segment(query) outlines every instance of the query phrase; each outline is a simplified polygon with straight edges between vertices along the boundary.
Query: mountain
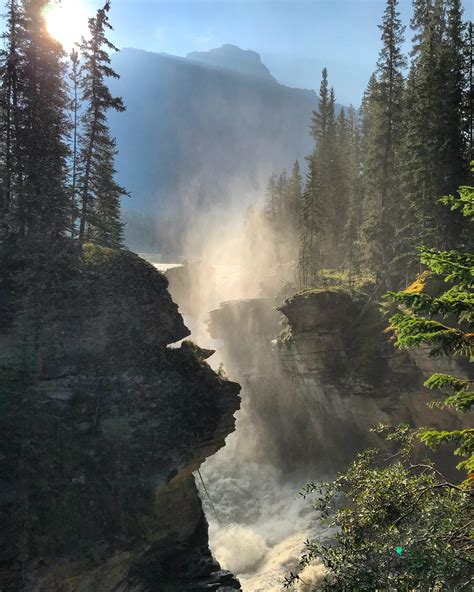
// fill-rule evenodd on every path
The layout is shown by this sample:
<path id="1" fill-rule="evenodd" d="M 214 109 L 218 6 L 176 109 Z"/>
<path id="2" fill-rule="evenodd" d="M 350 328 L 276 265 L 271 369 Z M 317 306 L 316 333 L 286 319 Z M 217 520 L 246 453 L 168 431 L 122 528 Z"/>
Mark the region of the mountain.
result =
<path id="1" fill-rule="evenodd" d="M 163 250 L 176 253 L 183 252 L 190 221 L 194 224 L 200 212 L 207 212 L 218 204 L 223 215 L 262 198 L 269 175 L 284 168 L 290 169 L 295 159 L 302 161 L 312 148 L 308 127 L 313 109 L 318 105 L 315 91 L 289 88 L 276 82 L 255 52 L 242 50 L 234 46 L 226 45 L 209 52 L 193 52 L 185 58 L 127 48 L 113 57 L 113 66 L 122 77 L 111 82 L 111 91 L 122 96 L 128 109 L 124 114 L 111 113 L 110 118 L 112 132 L 117 138 L 119 150 L 117 161 L 118 179 L 133 196 L 124 200 L 124 216 L 128 223 L 127 244 L 137 250 Z"/>
<path id="2" fill-rule="evenodd" d="M 236 72 L 242 75 L 251 76 L 264 79 L 277 85 L 277 82 L 268 69 L 261 61 L 259 54 L 250 50 L 243 50 L 235 45 L 225 44 L 222 47 L 205 52 L 200 52 L 196 51 L 187 54 L 187 59 L 193 60 L 216 67 Z"/>

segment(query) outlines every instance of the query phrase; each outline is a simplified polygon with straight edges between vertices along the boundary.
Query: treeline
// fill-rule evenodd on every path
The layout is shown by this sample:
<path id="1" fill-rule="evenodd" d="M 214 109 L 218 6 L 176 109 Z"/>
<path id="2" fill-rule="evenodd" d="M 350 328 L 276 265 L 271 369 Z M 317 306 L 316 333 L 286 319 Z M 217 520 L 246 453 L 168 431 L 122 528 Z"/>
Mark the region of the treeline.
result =
<path id="1" fill-rule="evenodd" d="M 327 69 L 323 69 L 319 97 L 319 108 L 313 115 L 310 132 L 315 142 L 314 150 L 307 158 L 307 172 L 304 184 L 295 182 L 298 171 L 288 178 L 285 173 L 271 178 L 268 187 L 266 205 L 267 218 L 280 238 L 280 252 L 292 257 L 294 240 L 299 244 L 295 265 L 297 280 L 301 287 L 317 286 L 327 269 L 345 271 L 352 286 L 354 276 L 362 272 L 370 274 L 382 289 L 398 288 L 419 268 L 417 246 L 422 245 L 439 249 L 467 248 L 469 240 L 467 226 L 461 216 L 454 216 L 438 203 L 439 196 L 453 193 L 468 181 L 472 144 L 472 24 L 463 23 L 461 0 L 413 0 L 412 33 L 412 48 L 409 58 L 403 52 L 405 29 L 400 19 L 397 0 L 388 0 L 380 27 L 382 46 L 376 68 L 368 83 L 360 108 L 336 111 L 335 90 L 329 86 Z"/>
<path id="2" fill-rule="evenodd" d="M 120 217 L 120 199 L 127 192 L 114 181 L 116 145 L 107 125 L 106 114 L 109 109 L 125 110 L 121 99 L 111 95 L 106 83 L 107 78 L 118 76 L 110 66 L 109 51 L 116 49 L 108 39 L 110 1 L 106 2 L 89 21 L 89 33 L 72 53 L 68 62 L 60 44 L 49 35 L 44 17 L 47 0 L 8 0 L 6 4 L 4 47 L 0 56 L 0 244 L 12 246 L 21 250 L 34 250 L 38 245 L 59 244 L 70 241 L 80 244 L 89 241 L 112 248 L 121 247 L 123 229 Z"/>

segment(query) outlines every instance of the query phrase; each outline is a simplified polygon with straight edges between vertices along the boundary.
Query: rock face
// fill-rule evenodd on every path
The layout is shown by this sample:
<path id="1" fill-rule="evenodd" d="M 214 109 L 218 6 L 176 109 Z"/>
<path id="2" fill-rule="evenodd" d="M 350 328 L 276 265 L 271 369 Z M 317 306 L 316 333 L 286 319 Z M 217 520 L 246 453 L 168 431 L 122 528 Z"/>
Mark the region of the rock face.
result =
<path id="1" fill-rule="evenodd" d="M 205 362 L 210 353 L 186 342 L 179 348 L 167 348 L 189 334 L 167 290 L 167 280 L 151 266 L 134 255 L 89 247 L 86 251 L 72 300 L 64 303 L 47 326 L 42 324 L 35 351 L 33 378 L 1 413 L 0 466 L 2 477 L 0 484 L 0 589 L 5 592 L 23 590 L 27 592 L 154 591 L 167 592 L 212 590 L 221 591 L 240 590 L 239 583 L 212 558 L 207 542 L 207 526 L 193 476 L 203 461 L 224 445 L 225 438 L 234 428 L 234 412 L 239 408 L 239 386 L 216 375 Z M 12 328 L 0 334 L 0 355 L 4 366 L 18 336 Z M 25 445 L 24 428 L 30 435 Z"/>
<path id="2" fill-rule="evenodd" d="M 236 72 L 245 75 L 259 78 L 277 84 L 276 79 L 271 75 L 269 70 L 261 61 L 259 54 L 250 50 L 244 50 L 232 44 L 225 44 L 220 47 L 206 51 L 195 51 L 187 54 L 187 59 L 193 60 Z"/>
<path id="3" fill-rule="evenodd" d="M 347 465 L 357 451 L 373 446 L 384 447 L 386 442 L 369 429 L 377 423 L 445 426 L 446 430 L 461 425 L 457 416 L 426 407 L 433 395 L 421 386 L 430 373 L 445 371 L 448 363 L 453 370 L 453 361 L 429 358 L 426 351 L 404 352 L 395 349 L 385 331 L 386 323 L 375 307 L 354 302 L 347 293 L 325 290 L 298 295 L 288 300 L 279 308 L 284 317 L 279 316 L 271 298 L 225 303 L 210 315 L 210 325 L 214 337 L 222 339 L 225 346 L 224 364 L 241 383 L 245 393 L 251 400 L 255 423 L 266 442 L 265 450 L 273 452 L 273 462 L 287 471 L 313 465 L 318 474 L 331 474 Z M 457 367 L 456 371 L 462 374 L 464 369 Z"/>

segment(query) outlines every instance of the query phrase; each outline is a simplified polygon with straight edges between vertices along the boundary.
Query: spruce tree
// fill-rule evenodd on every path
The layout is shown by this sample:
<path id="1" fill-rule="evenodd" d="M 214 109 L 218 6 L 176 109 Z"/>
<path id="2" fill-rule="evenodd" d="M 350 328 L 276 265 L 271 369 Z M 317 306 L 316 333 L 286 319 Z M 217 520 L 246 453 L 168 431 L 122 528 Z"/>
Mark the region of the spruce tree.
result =
<path id="1" fill-rule="evenodd" d="M 277 222 L 278 216 L 278 209 L 279 207 L 277 191 L 277 178 L 275 174 L 272 174 L 268 181 L 266 190 L 265 203 L 265 210 L 266 216 L 271 226 L 275 227 Z"/>
<path id="2" fill-rule="evenodd" d="M 405 208 L 404 238 L 407 252 L 415 253 L 417 244 L 422 244 L 438 248 L 451 248 L 463 243 L 467 234 L 466 225 L 460 216 L 451 217 L 440 207 L 436 196 L 452 192 L 466 180 L 468 171 L 465 144 L 467 135 L 463 126 L 463 90 L 466 86 L 466 59 L 463 38 L 462 10 L 459 2 L 435 0 L 431 2 L 416 2 L 412 27 L 415 33 L 412 65 L 408 79 L 406 108 L 404 116 L 405 128 L 403 147 L 403 189 L 408 198 L 409 208 Z"/>
<path id="3" fill-rule="evenodd" d="M 17 152 L 21 160 L 19 167 L 20 186 L 17 199 L 16 223 L 20 237 L 40 241 L 55 240 L 64 236 L 70 225 L 70 211 L 67 193 L 67 168 L 68 148 L 66 140 L 69 132 L 67 116 L 67 93 L 65 79 L 64 53 L 59 43 L 49 36 L 44 17 L 44 10 L 48 0 L 23 0 L 23 34 L 22 45 L 23 53 L 18 70 L 18 97 L 17 114 L 18 128 L 16 134 Z"/>
<path id="4" fill-rule="evenodd" d="M 305 192 L 304 216 L 309 229 L 304 233 L 307 245 L 304 250 L 308 255 L 310 263 L 309 277 L 311 282 L 315 282 L 318 275 L 326 266 L 334 265 L 334 255 L 336 251 L 335 240 L 337 236 L 336 219 L 341 220 L 341 213 L 338 207 L 341 197 L 338 188 L 339 176 L 337 154 L 337 131 L 335 117 L 335 95 L 333 87 L 329 91 L 327 69 L 323 68 L 319 95 L 319 111 L 313 115 L 310 132 L 315 141 L 315 147 L 312 154 L 308 158 L 308 174 Z"/>
<path id="5" fill-rule="evenodd" d="M 391 327 L 397 338 L 396 345 L 401 348 L 428 346 L 432 356 L 449 356 L 465 358 L 469 362 L 474 361 L 474 257 L 472 253 L 453 250 L 445 251 L 424 247 L 421 250 L 421 263 L 428 268 L 417 282 L 402 292 L 391 292 L 386 296 L 390 301 L 400 306 L 400 311 L 391 318 Z M 445 431 L 422 428 L 418 433 L 419 438 L 429 446 L 436 449 L 443 443 L 455 443 L 457 447 L 455 453 L 464 459 L 457 467 L 470 472 L 474 472 L 474 428 Z M 462 413 L 469 411 L 474 405 L 474 394 L 471 381 L 464 378 L 445 374 L 435 374 L 426 381 L 425 386 L 431 389 L 439 389 L 444 393 L 451 391 L 449 395 L 445 394 L 441 407 L 451 408 Z M 459 212 L 470 222 L 474 222 L 474 187 L 462 185 L 456 195 L 447 196 L 440 201 L 445 205 L 450 206 L 451 212 Z M 424 290 L 424 284 L 433 276 L 444 281 L 445 287 L 433 295 Z"/>
<path id="6" fill-rule="evenodd" d="M 446 0 L 447 7 L 446 14 L 446 37 L 442 47 L 441 62 L 440 66 L 445 76 L 443 94 L 440 98 L 444 103 L 444 118 L 441 122 L 444 126 L 444 132 L 445 140 L 441 157 L 444 161 L 445 181 L 450 190 L 454 190 L 460 183 L 467 180 L 469 171 L 466 146 L 466 119 L 470 114 L 466 110 L 464 98 L 468 85 L 469 68 L 472 57 L 466 54 L 466 36 L 467 28 L 462 19 L 463 10 L 461 0 Z M 448 223 L 457 219 L 445 214 L 445 218 Z M 456 226 L 450 231 L 456 233 Z"/>
<path id="7" fill-rule="evenodd" d="M 78 160 L 79 117 L 80 115 L 79 87 L 80 83 L 79 72 L 79 55 L 77 50 L 73 49 L 70 55 L 70 71 L 69 75 L 70 85 L 70 108 L 72 124 L 72 142 L 71 165 L 71 230 L 72 236 L 74 236 L 77 216 L 77 192 Z"/>
<path id="8" fill-rule="evenodd" d="M 80 143 L 78 184 L 80 195 L 80 209 L 79 238 L 81 242 L 91 240 L 108 247 L 118 247 L 122 244 L 123 226 L 120 220 L 120 199 L 127 192 L 114 181 L 114 158 L 117 152 L 115 139 L 111 137 L 107 122 L 107 112 L 110 108 L 120 112 L 125 110 L 121 97 L 113 97 L 106 84 L 106 78 L 118 78 L 118 74 L 112 69 L 108 50 L 118 50 L 106 37 L 106 31 L 112 29 L 108 16 L 111 2 L 106 2 L 103 8 L 99 9 L 95 17 L 89 20 L 89 39 L 82 39 L 80 47 L 83 63 L 81 67 L 81 77 L 82 99 L 85 105 L 82 120 L 82 133 Z"/>
<path id="9" fill-rule="evenodd" d="M 291 174 L 288 180 L 287 193 L 287 211 L 289 218 L 289 224 L 293 237 L 300 227 L 300 221 L 302 193 L 302 185 L 303 181 L 300 166 L 298 161 L 295 161 Z"/>
<path id="10" fill-rule="evenodd" d="M 306 182 L 302 198 L 301 219 L 298 264 L 298 274 L 300 286 L 307 287 L 314 284 L 322 267 L 324 258 L 324 251 L 325 229 L 319 169 L 319 154 L 321 144 L 326 138 L 329 126 L 328 117 L 329 94 L 328 89 L 328 74 L 325 67 L 322 72 L 322 78 L 320 86 L 318 111 L 314 111 L 310 128 L 310 132 L 316 144 L 312 154 L 307 157 L 308 167 Z"/>
<path id="11" fill-rule="evenodd" d="M 0 104 L 1 141 L 0 162 L 0 239 L 4 239 L 17 230 L 14 219 L 17 208 L 17 202 L 19 186 L 21 179 L 19 161 L 20 154 L 18 144 L 18 81 L 20 64 L 22 59 L 23 31 L 23 10 L 18 0 L 8 0 L 6 4 L 6 30 L 3 34 L 4 46 L 0 54 L 0 71 L 1 75 Z"/>
<path id="12" fill-rule="evenodd" d="M 328 73 L 327 68 L 323 68 L 322 73 L 322 78 L 319 93 L 319 103 L 318 110 L 313 112 L 310 130 L 312 136 L 316 142 L 323 140 L 327 134 L 329 126 L 329 103 L 328 80 Z"/>
<path id="13" fill-rule="evenodd" d="M 399 254 L 397 247 L 397 235 L 402 197 L 399 186 L 399 162 L 403 120 L 402 116 L 404 87 L 403 70 L 405 66 L 405 58 L 402 51 L 404 29 L 398 11 L 398 0 L 388 0 L 380 28 L 381 32 L 382 47 L 377 64 L 376 78 L 373 82 L 376 86 L 376 91 L 371 98 L 370 127 L 366 141 L 366 165 L 365 169 L 367 216 L 365 223 L 365 230 L 370 248 L 371 267 L 375 273 L 379 282 L 389 288 Z"/>
<path id="14" fill-rule="evenodd" d="M 314 286 L 317 282 L 323 270 L 325 255 L 325 214 L 323 210 L 323 196 L 321 192 L 321 179 L 315 152 L 307 158 L 308 168 L 305 186 L 302 196 L 298 265 L 298 274 L 300 286 L 304 288 Z"/>
<path id="15" fill-rule="evenodd" d="M 341 148 L 345 148 L 343 155 L 346 166 L 345 174 L 347 181 L 347 219 L 345 224 L 342 244 L 344 257 L 344 263 L 348 273 L 348 285 L 350 293 L 354 291 L 355 276 L 361 272 L 362 268 L 363 247 L 362 240 L 363 202 L 363 186 L 361 176 L 361 139 L 360 124 L 354 107 L 350 105 L 346 124 L 348 137 L 339 139 L 344 143 Z"/>

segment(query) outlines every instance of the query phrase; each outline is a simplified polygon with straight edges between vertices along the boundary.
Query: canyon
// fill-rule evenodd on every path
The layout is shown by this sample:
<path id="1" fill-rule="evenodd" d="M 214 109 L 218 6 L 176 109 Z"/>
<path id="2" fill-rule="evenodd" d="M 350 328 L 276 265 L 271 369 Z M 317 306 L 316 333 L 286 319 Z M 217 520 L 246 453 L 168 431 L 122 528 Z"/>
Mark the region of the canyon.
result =
<path id="1" fill-rule="evenodd" d="M 68 291 L 38 332 L 34 379 L 2 418 L 4 446 L 13 450 L 25 424 L 41 445 L 24 451 L 22 461 L 15 465 L 16 454 L 1 457 L 0 503 L 2 507 L 0 585 L 7 592 L 87 592 L 91 590 L 188 592 L 217 591 L 269 592 L 279 590 L 289 571 L 297 570 L 305 539 L 329 541 L 333 533 L 320 525 L 309 503 L 298 494 L 308 482 L 332 477 L 346 466 L 359 450 L 375 446 L 388 449 L 385 440 L 369 430 L 377 423 L 458 427 L 459 419 L 426 405 L 430 397 L 421 384 L 428 373 L 454 369 L 452 360 L 430 358 L 425 350 L 397 351 L 385 329 L 387 320 L 371 300 L 331 287 L 292 294 L 287 288 L 276 297 L 243 283 L 240 266 L 208 263 L 152 264 L 131 253 L 86 245 L 78 275 L 72 275 L 73 294 Z M 21 327 L 3 322 L 0 338 L 1 365 L 11 364 L 11 352 L 21 351 Z M 299 590 L 305 592 L 324 577 L 324 569 L 317 563 L 305 568 Z M 0 296 L 5 303 L 9 295 L 3 290 Z"/>
<path id="2" fill-rule="evenodd" d="M 208 362 L 242 385 L 242 406 L 237 415 L 237 430 L 226 439 L 226 446 L 205 462 L 201 470 L 206 487 L 200 489 L 210 526 L 211 549 L 222 565 L 237 574 L 245 592 L 278 591 L 290 570 L 296 570 L 307 538 L 326 542 L 332 533 L 321 527 L 311 509 L 310 502 L 299 495 L 306 483 L 332 478 L 352 461 L 358 451 L 374 447 L 391 451 L 384 437 L 370 430 L 377 424 L 433 425 L 451 430 L 461 425 L 458 417 L 427 405 L 432 397 L 422 384 L 431 373 L 453 371 L 463 375 L 467 369 L 452 360 L 430 357 L 427 350 L 398 351 L 386 330 L 387 318 L 369 296 L 351 297 L 347 291 L 328 288 L 275 297 L 258 295 L 218 303 L 220 287 L 224 294 L 237 293 L 238 275 L 234 267 L 234 279 L 229 291 L 229 272 L 200 263 L 183 265 L 167 272 L 173 297 L 180 305 L 193 334 L 203 343 L 217 352 Z M 321 580 L 325 571 L 317 564 L 305 569 L 303 580 L 310 586 Z M 450 453 L 437 454 L 437 462 L 448 467 Z M 210 310 L 196 306 L 201 302 L 210 303 Z M 207 280 L 207 290 L 202 293 L 203 277 Z M 312 590 L 301 583 L 301 590 Z"/>

